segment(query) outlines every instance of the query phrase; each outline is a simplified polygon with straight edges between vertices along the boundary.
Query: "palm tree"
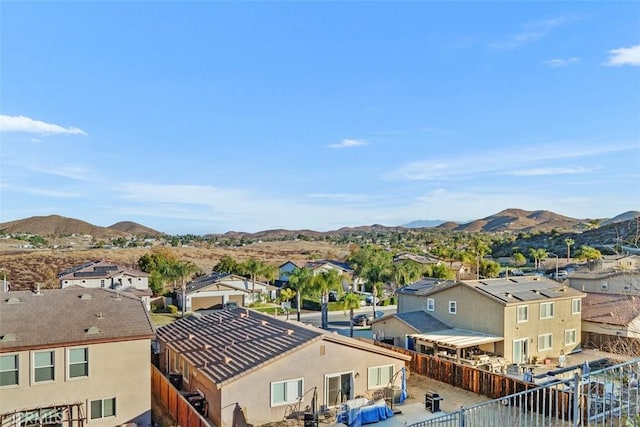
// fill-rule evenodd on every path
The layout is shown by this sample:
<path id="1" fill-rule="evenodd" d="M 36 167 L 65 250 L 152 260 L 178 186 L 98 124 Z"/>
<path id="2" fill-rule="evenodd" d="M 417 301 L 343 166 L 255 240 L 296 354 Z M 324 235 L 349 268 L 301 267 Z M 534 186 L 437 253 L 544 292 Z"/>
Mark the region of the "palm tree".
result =
<path id="1" fill-rule="evenodd" d="M 328 328 L 328 303 L 329 291 L 333 290 L 342 291 L 342 276 L 337 269 L 330 269 L 322 272 L 314 276 L 311 282 L 311 288 L 321 296 L 321 326 L 324 330 Z"/>
<path id="2" fill-rule="evenodd" d="M 400 262 L 397 262 L 392 265 L 392 273 L 395 290 L 412 282 L 420 278 L 421 273 L 418 264 L 412 261 L 404 261 Z"/>
<path id="3" fill-rule="evenodd" d="M 543 260 L 547 258 L 548 254 L 548 252 L 543 248 L 534 249 L 536 248 L 530 248 L 529 252 L 534 259 L 534 264 L 535 270 L 539 269 Z"/>
<path id="4" fill-rule="evenodd" d="M 349 310 L 350 326 L 350 337 L 353 337 L 353 324 L 354 310 L 360 308 L 360 304 L 361 300 L 357 294 L 350 292 L 344 296 L 343 301 L 343 310 Z"/>
<path id="5" fill-rule="evenodd" d="M 570 262 L 570 250 L 571 246 L 575 244 L 575 243 L 574 239 L 568 237 L 564 239 L 564 242 L 567 247 L 567 262 Z"/>
<path id="6" fill-rule="evenodd" d="M 301 305 L 302 295 L 307 291 L 310 286 L 313 275 L 311 270 L 307 268 L 295 268 L 289 276 L 288 282 L 288 286 L 296 292 L 297 320 L 300 321 L 301 309 Z"/>
<path id="7" fill-rule="evenodd" d="M 192 261 L 179 261 L 171 267 L 174 273 L 174 277 L 179 278 L 181 286 L 182 292 L 182 318 L 185 314 L 186 302 L 186 283 L 185 278 L 199 271 L 199 267 Z"/>
<path id="8" fill-rule="evenodd" d="M 263 275 L 269 266 L 258 260 L 252 257 L 247 260 L 243 265 L 244 272 L 249 275 L 252 282 L 252 295 L 255 300 L 255 284 L 258 276 Z"/>

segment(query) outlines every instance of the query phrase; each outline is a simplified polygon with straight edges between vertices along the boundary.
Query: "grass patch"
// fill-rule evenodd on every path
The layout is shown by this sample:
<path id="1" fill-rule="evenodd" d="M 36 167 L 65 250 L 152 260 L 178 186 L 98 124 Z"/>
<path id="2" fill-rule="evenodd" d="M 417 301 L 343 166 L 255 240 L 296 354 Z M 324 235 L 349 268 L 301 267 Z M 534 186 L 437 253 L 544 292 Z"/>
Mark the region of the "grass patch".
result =
<path id="1" fill-rule="evenodd" d="M 168 313 L 149 313 L 152 322 L 154 326 L 158 327 L 166 325 L 172 323 L 180 318 L 180 315 L 175 315 Z"/>

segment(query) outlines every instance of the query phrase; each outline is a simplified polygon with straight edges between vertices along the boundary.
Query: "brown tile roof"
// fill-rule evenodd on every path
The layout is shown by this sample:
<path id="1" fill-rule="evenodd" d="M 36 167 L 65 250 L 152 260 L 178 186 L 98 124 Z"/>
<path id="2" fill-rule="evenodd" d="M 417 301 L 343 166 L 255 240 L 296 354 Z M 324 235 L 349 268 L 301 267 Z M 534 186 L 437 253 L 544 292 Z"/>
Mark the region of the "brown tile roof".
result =
<path id="1" fill-rule="evenodd" d="M 627 326 L 634 320 L 640 316 L 640 298 L 636 296 L 627 295 L 596 293 L 588 293 L 586 298 L 583 299 L 582 308 L 582 319 L 585 321 L 615 325 Z"/>
<path id="2" fill-rule="evenodd" d="M 363 342 L 323 331 L 292 320 L 288 321 L 278 319 L 255 311 L 240 308 L 220 311 L 203 316 L 194 315 L 157 329 L 157 337 L 182 355 L 215 383 L 222 386 L 233 381 L 239 377 L 289 355 L 317 341 L 324 340 L 404 359 L 403 355 Z"/>
<path id="3" fill-rule="evenodd" d="M 17 291 L 0 293 L 0 352 L 12 351 L 31 348 L 42 348 L 110 341 L 124 341 L 133 339 L 150 338 L 154 337 L 154 330 L 143 302 L 138 298 L 113 291 L 101 289 L 71 288 L 62 290 L 41 290 L 39 294 L 32 291 Z"/>

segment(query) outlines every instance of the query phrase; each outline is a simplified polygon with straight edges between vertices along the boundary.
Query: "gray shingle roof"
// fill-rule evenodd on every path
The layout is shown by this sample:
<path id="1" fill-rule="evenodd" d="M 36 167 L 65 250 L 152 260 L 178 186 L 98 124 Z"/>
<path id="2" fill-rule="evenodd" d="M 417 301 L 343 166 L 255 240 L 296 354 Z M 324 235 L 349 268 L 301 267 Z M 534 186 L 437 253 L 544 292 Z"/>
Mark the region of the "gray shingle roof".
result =
<path id="1" fill-rule="evenodd" d="M 153 338 L 154 331 L 143 302 L 139 299 L 129 295 L 102 289 L 70 288 L 54 290 L 41 290 L 40 294 L 30 291 L 17 291 L 0 293 L 0 352 L 11 351 L 26 348 L 40 348 L 55 347 L 63 345 L 110 341 L 124 341 L 132 339 Z M 17 340 L 11 340 L 12 333 Z"/>
<path id="2" fill-rule="evenodd" d="M 73 267 L 58 273 L 58 280 L 76 280 L 84 278 L 109 278 L 119 274 L 125 273 L 134 277 L 148 277 L 149 273 L 104 261 L 94 261 Z"/>
<path id="3" fill-rule="evenodd" d="M 474 288 L 479 292 L 489 296 L 499 301 L 504 304 L 538 300 L 574 297 L 572 298 L 583 297 L 585 294 L 572 288 L 560 284 L 556 281 L 544 278 L 517 277 L 506 279 L 493 279 L 465 281 L 461 284 Z"/>
<path id="4" fill-rule="evenodd" d="M 425 278 L 418 281 L 405 286 L 397 290 L 397 294 L 414 295 L 423 296 L 440 290 L 454 285 L 457 283 L 455 281 L 442 279 L 432 278 Z"/>
<path id="5" fill-rule="evenodd" d="M 450 327 L 429 314 L 425 311 L 419 311 L 407 312 L 394 314 L 393 316 L 397 318 L 415 330 L 419 333 L 425 333 L 449 329 Z"/>

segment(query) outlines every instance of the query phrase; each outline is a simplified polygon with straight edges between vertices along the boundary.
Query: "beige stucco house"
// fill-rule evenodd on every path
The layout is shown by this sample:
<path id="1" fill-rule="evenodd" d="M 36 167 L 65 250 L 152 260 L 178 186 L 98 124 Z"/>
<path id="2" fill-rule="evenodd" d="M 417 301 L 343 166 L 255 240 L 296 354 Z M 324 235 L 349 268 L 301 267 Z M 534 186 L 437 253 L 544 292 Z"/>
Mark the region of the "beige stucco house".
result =
<path id="1" fill-rule="evenodd" d="M 141 271 L 112 263 L 105 261 L 94 261 L 70 268 L 59 273 L 58 278 L 62 289 L 73 286 L 80 286 L 86 288 L 101 288 L 125 290 L 129 288 L 140 290 L 146 290 L 149 286 L 149 274 Z"/>
<path id="2" fill-rule="evenodd" d="M 626 346 L 630 346 L 637 351 L 640 347 L 640 297 L 633 295 L 627 295 L 599 293 L 588 293 L 583 302 L 582 327 L 582 341 L 585 346 L 611 350 L 621 350 Z"/>
<path id="3" fill-rule="evenodd" d="M 63 290 L 24 291 L 0 293 L 0 423 L 3 427 L 28 425 L 46 425 L 93 426 L 150 425 L 151 391 L 149 368 L 149 353 L 154 331 L 142 301 L 137 298 L 107 290 L 71 288 Z"/>
<path id="4" fill-rule="evenodd" d="M 395 381 L 400 381 L 397 374 L 411 357 L 361 341 L 331 333 L 291 320 L 286 321 L 254 311 L 240 308 L 224 310 L 203 316 L 195 315 L 158 329 L 157 337 L 161 354 L 161 369 L 166 373 L 179 372 L 182 376 L 182 386 L 185 390 L 198 391 L 205 396 L 208 407 L 208 417 L 219 427 L 232 426 L 234 409 L 241 408 L 248 423 L 256 425 L 282 420 L 295 411 L 310 406 L 315 390 L 318 407 L 333 407 L 357 396 L 370 396 L 374 390 L 385 388 Z"/>
<path id="5" fill-rule="evenodd" d="M 185 289 L 186 311 L 194 311 L 206 309 L 218 309 L 223 308 L 225 304 L 234 303 L 241 307 L 245 306 L 257 301 L 261 298 L 276 298 L 277 287 L 258 281 L 253 281 L 242 276 L 226 273 L 220 273 L 216 272 L 214 273 L 200 277 L 186 284 Z M 182 293 L 178 292 L 177 298 L 179 307 L 182 308 Z"/>
<path id="6" fill-rule="evenodd" d="M 573 288 L 581 291 L 588 292 L 616 294 L 640 295 L 640 271 L 622 271 L 608 270 L 610 271 L 592 272 L 576 272 L 568 276 L 568 285 Z"/>
<path id="7" fill-rule="evenodd" d="M 419 286 L 410 285 L 398 291 L 398 312 L 423 310 L 453 329 L 476 332 L 480 336 L 493 337 L 494 352 L 512 363 L 523 363 L 533 359 L 557 358 L 562 350 L 567 353 L 580 349 L 582 299 L 586 294 L 552 280 L 534 277 L 515 277 L 508 279 L 496 279 L 461 281 L 424 282 Z"/>

